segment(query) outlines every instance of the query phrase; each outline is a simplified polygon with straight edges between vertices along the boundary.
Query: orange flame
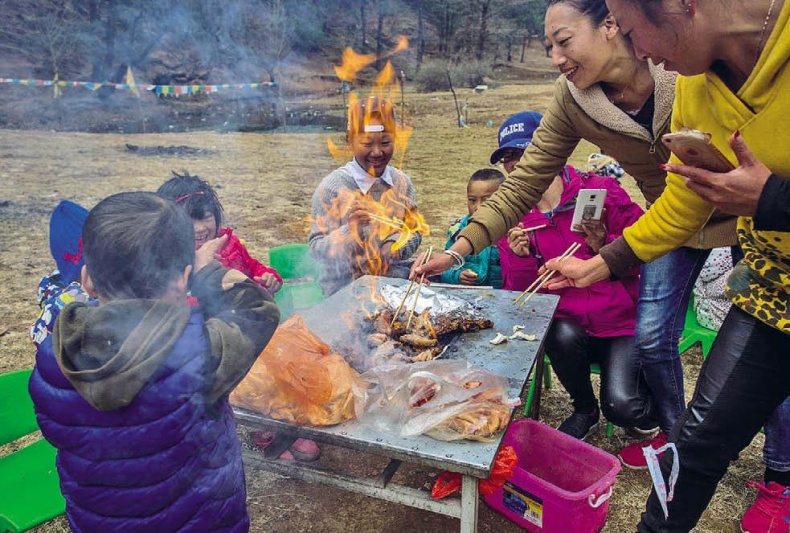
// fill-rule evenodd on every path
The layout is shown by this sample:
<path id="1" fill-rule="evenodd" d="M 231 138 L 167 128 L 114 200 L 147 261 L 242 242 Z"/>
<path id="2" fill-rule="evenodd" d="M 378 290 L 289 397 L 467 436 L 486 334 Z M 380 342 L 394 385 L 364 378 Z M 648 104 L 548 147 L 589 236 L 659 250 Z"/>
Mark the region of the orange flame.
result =
<path id="1" fill-rule="evenodd" d="M 343 220 L 348 223 L 349 231 L 334 233 L 343 241 L 331 249 L 342 254 L 353 242 L 355 251 L 353 258 L 335 256 L 340 261 L 351 261 L 355 271 L 364 274 L 383 276 L 387 274 L 390 265 L 382 250 L 386 243 L 396 239 L 391 248 L 391 252 L 396 253 L 417 233 L 428 235 L 430 230 L 424 218 L 408 198 L 400 196 L 394 188 L 384 192 L 378 201 L 358 190 L 341 189 L 331 203 L 325 206 L 326 215 L 311 221 L 320 232 L 327 234 L 337 229 Z M 361 206 L 371 216 L 368 221 L 347 220 L 347 214 L 353 205 Z"/>
<path id="2" fill-rule="evenodd" d="M 332 249 L 339 254 L 353 243 L 356 251 L 353 258 L 337 257 L 338 261 L 351 261 L 355 271 L 361 274 L 386 276 L 391 263 L 382 250 L 384 243 L 394 242 L 391 247 L 391 253 L 396 253 L 404 247 L 416 233 L 427 236 L 430 230 L 423 216 L 419 213 L 411 200 L 393 188 L 384 192 L 380 199 L 376 200 L 358 190 L 341 190 L 330 205 L 325 206 L 326 216 L 312 222 L 320 232 L 327 234 L 340 226 L 341 221 L 347 222 L 350 230 L 341 237 L 348 241 Z M 396 106 L 401 93 L 398 75 L 389 59 L 376 77 L 374 86 L 370 95 L 388 101 L 388 105 Z M 333 67 L 338 78 L 345 82 L 353 82 L 361 70 L 373 64 L 377 59 L 375 55 L 355 53 L 350 47 L 343 52 L 341 65 Z M 402 104 L 400 120 L 394 135 L 395 153 L 398 158 L 396 166 L 401 169 L 407 145 L 412 133 L 412 127 L 406 125 Z M 329 137 L 327 143 L 330 154 L 341 165 L 354 157 L 347 145 L 338 145 Z M 368 212 L 369 220 L 361 222 L 355 220 L 347 221 L 347 215 L 352 205 L 362 206 Z M 402 35 L 394 48 L 383 55 L 380 59 L 388 58 L 408 48 L 408 39 Z M 349 110 L 354 109 L 360 97 L 352 91 L 349 95 Z M 366 109 L 363 124 L 369 124 L 371 110 Z M 353 116 L 354 125 L 358 118 Z M 347 122 L 352 123 L 352 116 Z"/>
<path id="3" fill-rule="evenodd" d="M 376 54 L 358 54 L 349 47 L 343 52 L 342 62 L 340 66 L 334 66 L 335 73 L 340 80 L 349 82 L 354 80 L 358 72 L 376 61 Z"/>
<path id="4" fill-rule="evenodd" d="M 374 63 L 377 57 L 373 54 L 360 54 L 350 48 L 346 48 L 343 53 L 341 66 L 333 66 L 337 76 L 341 81 L 350 82 L 354 81 L 360 71 Z M 387 62 L 377 76 L 370 95 L 389 100 L 394 106 L 402 96 L 397 74 L 391 62 Z M 405 109 L 401 104 L 399 126 L 394 136 L 397 162 L 395 166 L 402 169 L 408 142 L 412 134 L 412 127 L 406 124 Z M 327 137 L 327 145 L 329 153 L 339 164 L 343 164 L 353 157 L 349 147 L 338 143 Z M 407 37 L 400 36 L 394 48 L 382 55 L 381 59 L 391 57 L 400 52 L 408 49 L 409 42 Z M 352 108 L 360 97 L 352 91 L 349 95 L 348 109 Z"/>

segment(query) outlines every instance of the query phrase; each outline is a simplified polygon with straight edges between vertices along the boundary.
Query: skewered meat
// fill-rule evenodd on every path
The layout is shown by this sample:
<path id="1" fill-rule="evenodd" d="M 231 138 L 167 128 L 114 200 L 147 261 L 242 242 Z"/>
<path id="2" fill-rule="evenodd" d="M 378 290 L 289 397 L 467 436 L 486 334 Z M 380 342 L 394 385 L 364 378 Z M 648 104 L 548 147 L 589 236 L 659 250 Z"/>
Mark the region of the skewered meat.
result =
<path id="1" fill-rule="evenodd" d="M 436 346 L 438 342 L 438 339 L 423 336 L 416 333 L 410 333 L 401 336 L 399 340 L 403 343 L 413 346 L 417 348 L 428 348 Z"/>

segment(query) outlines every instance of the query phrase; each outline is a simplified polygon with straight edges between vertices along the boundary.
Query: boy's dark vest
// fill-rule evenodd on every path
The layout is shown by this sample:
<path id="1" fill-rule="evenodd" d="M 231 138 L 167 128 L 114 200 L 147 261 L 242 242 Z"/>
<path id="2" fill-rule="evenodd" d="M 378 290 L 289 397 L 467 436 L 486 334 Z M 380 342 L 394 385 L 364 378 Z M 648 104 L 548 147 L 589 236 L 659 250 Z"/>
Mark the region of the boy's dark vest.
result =
<path id="1" fill-rule="evenodd" d="M 151 380 L 128 406 L 114 411 L 98 412 L 82 398 L 65 378 L 54 359 L 51 336 L 38 349 L 35 368 L 30 380 L 30 390 L 43 436 L 58 449 L 57 464 L 63 494 L 67 502 L 67 517 L 73 531 L 202 531 L 215 530 L 248 531 L 249 523 L 246 507 L 245 479 L 232 411 L 226 398 L 213 408 L 205 404 L 207 349 L 202 316 L 195 312 L 173 350 Z"/>

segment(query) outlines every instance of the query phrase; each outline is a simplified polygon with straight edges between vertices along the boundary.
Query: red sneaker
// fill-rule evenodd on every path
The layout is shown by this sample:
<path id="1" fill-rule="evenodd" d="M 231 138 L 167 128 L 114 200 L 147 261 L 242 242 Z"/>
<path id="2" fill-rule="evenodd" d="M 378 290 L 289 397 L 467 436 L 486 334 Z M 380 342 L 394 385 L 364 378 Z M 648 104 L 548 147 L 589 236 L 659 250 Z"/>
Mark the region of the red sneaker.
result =
<path id="1" fill-rule="evenodd" d="M 280 455 L 279 459 L 291 461 L 296 460 L 308 462 L 317 460 L 320 454 L 320 449 L 314 441 L 298 438 L 291 445 L 288 450 L 286 450 Z M 255 431 L 251 433 L 251 438 L 255 446 L 259 448 L 261 452 L 267 448 L 273 442 L 276 437 L 275 433 L 268 431 Z"/>
<path id="2" fill-rule="evenodd" d="M 320 453 L 320 449 L 314 441 L 301 438 L 297 438 L 292 444 L 289 449 L 289 450 L 297 460 L 308 462 L 318 460 Z"/>
<path id="3" fill-rule="evenodd" d="M 790 487 L 786 487 L 775 482 L 769 482 L 767 486 L 749 479 L 747 487 L 758 489 L 758 494 L 754 504 L 746 511 L 740 524 L 741 531 L 745 533 L 787 533 L 790 529 Z"/>
<path id="4" fill-rule="evenodd" d="M 642 448 L 648 446 L 657 449 L 665 445 L 667 442 L 666 434 L 660 431 L 654 438 L 649 440 L 636 442 L 624 447 L 619 451 L 618 456 L 625 467 L 633 469 L 647 469 L 647 463 L 643 453 Z"/>

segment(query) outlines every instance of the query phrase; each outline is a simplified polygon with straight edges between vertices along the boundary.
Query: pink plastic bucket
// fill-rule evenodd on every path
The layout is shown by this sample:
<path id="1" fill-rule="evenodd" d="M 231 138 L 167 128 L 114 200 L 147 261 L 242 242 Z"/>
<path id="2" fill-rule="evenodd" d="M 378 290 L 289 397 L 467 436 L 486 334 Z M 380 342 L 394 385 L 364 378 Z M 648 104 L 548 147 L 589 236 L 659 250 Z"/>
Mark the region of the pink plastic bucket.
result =
<path id="1" fill-rule="evenodd" d="M 503 488 L 484 498 L 487 504 L 528 531 L 555 533 L 587 533 L 600 531 L 606 522 L 608 503 L 620 466 L 618 459 L 609 453 L 569 436 L 539 422 L 529 419 L 520 419 L 511 424 L 503 440 L 503 446 L 513 446 L 518 456 L 518 461 L 513 473 Z"/>

